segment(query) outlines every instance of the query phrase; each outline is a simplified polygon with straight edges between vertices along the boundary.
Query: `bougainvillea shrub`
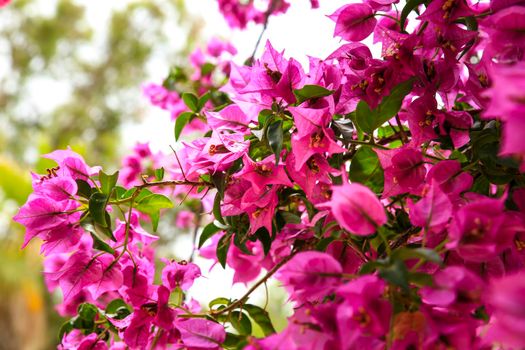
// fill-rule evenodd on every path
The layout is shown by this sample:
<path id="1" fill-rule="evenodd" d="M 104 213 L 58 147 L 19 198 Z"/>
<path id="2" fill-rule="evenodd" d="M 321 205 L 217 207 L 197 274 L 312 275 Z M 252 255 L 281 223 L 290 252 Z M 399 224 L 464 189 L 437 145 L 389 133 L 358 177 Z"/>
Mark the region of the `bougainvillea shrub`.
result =
<path id="1" fill-rule="evenodd" d="M 139 144 L 114 175 L 87 163 L 69 148 L 45 155 L 57 163 L 43 175 L 33 174 L 34 191 L 14 219 L 26 227 L 25 245 L 37 236 L 42 242 L 45 280 L 50 291 L 60 290 L 63 297 L 59 313 L 70 318 L 61 328 L 59 349 L 520 349 L 525 348 L 525 66 L 525 2 L 496 0 L 484 4 L 458 0 L 410 0 L 404 5 L 391 0 L 370 0 L 346 5 L 329 15 L 342 45 L 326 58 L 310 57 L 307 67 L 267 43 L 260 57 L 249 57 L 244 65 L 233 64 L 234 44 L 214 39 L 190 56 L 188 67 L 174 67 L 163 83 L 144 85 L 144 92 L 154 105 L 171 113 L 176 138 L 190 133 L 170 154 L 153 153 L 146 144 Z M 172 225 L 197 228 L 196 253 L 234 270 L 234 282 L 251 286 L 238 300 L 222 294 L 205 306 L 187 296 L 195 280 L 204 273 L 191 261 L 172 261 L 156 254 L 156 230 L 161 218 L 180 202 L 183 206 Z M 266 310 L 249 302 L 251 294 L 272 276 L 285 287 L 294 310 L 285 329 L 277 333 Z M 269 16 L 285 13 L 290 4 L 283 0 L 262 0 L 263 9 L 250 1 L 218 0 L 219 7 L 232 27 L 244 28 L 251 21 L 266 27 Z M 369 47 L 359 42 L 371 36 L 381 47 L 381 57 L 374 57 Z"/>

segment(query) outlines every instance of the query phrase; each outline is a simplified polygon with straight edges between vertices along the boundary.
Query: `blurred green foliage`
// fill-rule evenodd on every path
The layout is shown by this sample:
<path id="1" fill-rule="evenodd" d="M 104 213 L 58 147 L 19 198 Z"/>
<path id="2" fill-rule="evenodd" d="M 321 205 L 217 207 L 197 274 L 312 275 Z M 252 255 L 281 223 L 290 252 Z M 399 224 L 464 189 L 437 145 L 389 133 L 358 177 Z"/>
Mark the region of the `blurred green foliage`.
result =
<path id="1" fill-rule="evenodd" d="M 166 35 L 168 25 L 181 27 L 183 38 L 195 38 L 198 33 L 198 26 L 185 12 L 183 0 L 137 0 L 105 2 L 107 19 L 96 21 L 105 24 L 94 28 L 88 19 L 89 8 L 74 0 L 16 0 L 0 11 L 0 262 L 0 288 L 2 295 L 0 302 L 0 350 L 55 348 L 59 320 L 42 280 L 42 267 L 37 244 L 31 244 L 24 251 L 20 251 L 23 235 L 22 228 L 10 220 L 17 207 L 24 203 L 31 190 L 29 168 L 40 174 L 53 164 L 38 155 L 69 146 L 83 155 L 89 163 L 115 166 L 122 155 L 120 129 L 124 122 L 139 120 L 144 113 L 140 100 L 140 85 L 147 77 L 146 67 L 154 58 L 167 64 L 181 51 L 187 53 L 188 45 L 184 39 L 182 47 L 175 47 L 175 39 Z"/>

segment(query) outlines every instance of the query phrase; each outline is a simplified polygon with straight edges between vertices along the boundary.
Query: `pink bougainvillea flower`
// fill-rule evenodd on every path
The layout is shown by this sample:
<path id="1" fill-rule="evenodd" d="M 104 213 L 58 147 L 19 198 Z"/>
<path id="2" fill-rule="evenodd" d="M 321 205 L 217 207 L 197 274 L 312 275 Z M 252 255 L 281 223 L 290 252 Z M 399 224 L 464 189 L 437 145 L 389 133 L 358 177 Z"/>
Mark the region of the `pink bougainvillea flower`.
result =
<path id="1" fill-rule="evenodd" d="M 504 121 L 502 146 L 500 153 L 506 155 L 516 154 L 525 158 L 525 143 L 520 136 L 525 128 L 525 122 L 523 116 L 525 112 L 525 63 L 522 62 L 512 66 L 500 65 L 493 65 L 489 73 L 492 83 L 492 87 L 485 92 L 484 96 L 490 97 L 490 103 L 483 115 L 486 117 L 497 117 Z"/>
<path id="2" fill-rule="evenodd" d="M 12 0 L 0 0 L 0 8 L 8 5 L 11 1 Z"/>
<path id="3" fill-rule="evenodd" d="M 156 316 L 152 323 L 164 329 L 168 330 L 173 329 L 175 325 L 174 322 L 177 314 L 176 310 L 171 308 L 169 305 L 170 289 L 162 285 L 157 287 L 157 295 Z"/>
<path id="4" fill-rule="evenodd" d="M 333 289 L 341 283 L 341 279 L 338 275 L 342 273 L 342 268 L 338 261 L 330 255 L 320 252 L 311 251 L 298 253 L 278 272 L 278 278 L 290 293 L 290 298 L 299 302 L 321 300 L 322 297 L 331 293 Z"/>
<path id="5" fill-rule="evenodd" d="M 132 212 L 128 229 L 125 222 L 118 219 L 116 219 L 116 225 L 114 235 L 119 241 L 123 241 L 127 235 L 129 242 L 135 243 L 140 242 L 147 245 L 151 244 L 154 241 L 158 240 L 159 237 L 151 234 L 146 231 L 140 226 L 138 213 L 136 211 L 132 211 Z"/>
<path id="6" fill-rule="evenodd" d="M 413 144 L 418 145 L 424 142 L 437 138 L 434 128 L 437 123 L 435 116 L 437 112 L 437 103 L 435 97 L 429 94 L 427 94 L 414 100 L 409 106 L 406 112 L 402 112 L 399 114 L 401 118 L 408 120 L 409 127 L 412 135 L 412 140 Z"/>
<path id="7" fill-rule="evenodd" d="M 224 130 L 228 130 L 244 134 L 250 134 L 249 125 L 253 120 L 249 117 L 237 106 L 237 105 L 233 104 L 226 107 L 220 111 L 216 112 L 207 111 L 206 114 L 207 118 L 207 122 L 211 129 L 215 131 Z"/>
<path id="8" fill-rule="evenodd" d="M 469 131 L 473 124 L 473 120 L 469 113 L 461 111 L 450 111 L 452 112 L 440 113 L 436 114 L 436 119 L 439 124 L 439 134 L 443 136 L 449 136 L 455 148 L 459 148 L 467 144 L 470 140 Z"/>
<path id="9" fill-rule="evenodd" d="M 252 234 L 256 232 L 259 228 L 264 227 L 271 233 L 272 231 L 272 225 L 275 209 L 278 204 L 277 190 L 282 186 L 274 186 L 270 189 L 265 191 L 256 190 L 248 191 L 243 195 L 240 208 L 247 214 L 250 221 L 250 226 L 249 233 Z"/>
<path id="10" fill-rule="evenodd" d="M 75 180 L 79 179 L 82 180 L 87 181 L 89 176 L 93 176 L 98 174 L 100 167 L 89 167 L 84 161 L 83 157 L 69 149 L 63 150 L 57 150 L 43 156 L 45 158 L 54 160 L 58 165 L 58 169 L 54 172 L 54 168 L 50 170 L 58 176 L 64 176 L 73 178 Z"/>
<path id="11" fill-rule="evenodd" d="M 245 1 L 233 0 L 218 0 L 219 9 L 230 27 L 244 29 L 249 22 L 263 23 L 267 15 L 282 13 L 286 12 L 289 6 L 289 3 L 283 0 L 271 1 L 266 1 L 267 9 L 259 9 L 254 6 L 254 1 L 252 0 Z"/>
<path id="12" fill-rule="evenodd" d="M 119 291 L 119 293 L 125 297 L 128 303 L 135 307 L 139 307 L 143 304 L 152 300 L 155 289 L 152 284 L 154 279 L 155 267 L 154 262 L 149 258 L 136 256 L 134 257 L 137 268 L 130 259 L 121 263 L 123 275 L 123 285 Z"/>
<path id="13" fill-rule="evenodd" d="M 211 38 L 207 45 L 207 52 L 211 55 L 215 57 L 218 57 L 225 52 L 234 55 L 238 52 L 237 51 L 236 49 L 230 42 L 224 41 L 216 37 L 212 37 L 214 38 Z"/>
<path id="14" fill-rule="evenodd" d="M 169 301 L 170 291 L 164 286 L 158 286 L 154 300 L 143 304 L 130 315 L 127 320 L 118 322 L 116 324 L 122 323 L 125 328 L 123 334 L 123 338 L 126 344 L 134 348 L 145 349 L 153 337 L 151 330 L 152 324 L 170 332 L 175 326 L 175 319 L 177 314 L 176 310 L 169 307 Z"/>
<path id="15" fill-rule="evenodd" d="M 500 10 L 498 12 L 482 21 L 481 24 L 484 32 L 486 32 L 488 40 L 484 43 L 486 46 L 483 55 L 483 59 L 493 63 L 495 62 L 499 64 L 507 65 L 518 64 L 518 67 L 523 64 L 523 51 L 525 48 L 525 7 L 521 4 L 512 4 L 515 6 L 510 6 Z"/>
<path id="16" fill-rule="evenodd" d="M 332 118 L 327 108 L 317 109 L 308 108 L 302 107 L 289 107 L 288 109 L 291 113 L 294 118 L 295 124 L 297 128 L 297 136 L 302 137 L 306 136 L 318 131 L 320 126 L 322 127 L 326 127 Z"/>
<path id="17" fill-rule="evenodd" d="M 426 173 L 426 169 L 423 162 L 423 156 L 421 151 L 409 146 L 393 150 L 376 150 L 385 175 L 383 198 L 387 198 L 402 193 L 418 193 L 424 181 Z"/>
<path id="18" fill-rule="evenodd" d="M 183 142 L 184 146 L 179 156 L 185 174 L 188 179 L 196 179 L 202 174 L 225 170 L 236 160 L 241 157 L 248 151 L 250 143 L 244 140 L 243 134 L 232 134 L 225 132 L 213 132 L 211 137 L 203 137 L 188 143 Z"/>
<path id="19" fill-rule="evenodd" d="M 243 161 L 244 167 L 242 170 L 235 174 L 235 177 L 240 178 L 249 182 L 254 190 L 259 194 L 268 185 L 282 185 L 294 187 L 286 173 L 284 166 L 280 164 L 276 166 L 275 163 L 275 156 L 271 155 L 259 162 L 255 162 L 248 156 L 244 154 Z"/>
<path id="20" fill-rule="evenodd" d="M 497 279 L 491 281 L 488 297 L 488 301 L 493 311 L 493 313 L 486 337 L 488 341 L 500 343 L 511 348 L 516 349 L 525 347 L 525 339 L 522 334 L 525 334 L 525 306 L 523 302 L 523 298 L 525 294 L 525 274 L 522 272 Z"/>
<path id="21" fill-rule="evenodd" d="M 390 316 L 392 312 L 392 307 L 384 295 L 386 284 L 384 281 L 373 275 L 367 275 L 358 278 L 339 287 L 335 293 L 344 299 L 337 309 L 337 325 L 339 332 L 339 337 L 342 349 L 351 349 L 363 341 L 360 337 L 370 337 L 370 341 L 387 333 L 389 325 Z"/>
<path id="22" fill-rule="evenodd" d="M 416 347 L 421 345 L 421 337 L 424 337 L 424 349 L 444 349 L 451 347 L 458 349 L 486 349 L 481 344 L 479 337 L 477 335 L 481 322 L 473 317 L 467 312 L 460 312 L 439 307 L 427 307 L 423 304 L 421 308 L 425 320 L 424 324 L 419 326 L 420 330 L 419 339 L 416 338 Z M 399 350 L 407 348 L 395 348 Z"/>
<path id="23" fill-rule="evenodd" d="M 30 197 L 28 201 L 22 206 L 17 214 L 12 219 L 26 227 L 26 237 L 23 246 L 24 248 L 32 238 L 43 232 L 47 233 L 48 231 L 68 223 L 69 221 L 69 216 L 68 211 L 75 209 L 79 205 L 73 201 L 53 201 L 44 197 Z"/>
<path id="24" fill-rule="evenodd" d="M 283 52 L 279 52 L 273 48 L 269 41 L 267 42 L 261 59 L 254 62 L 252 66 L 247 66 L 239 67 L 233 64 L 229 83 L 221 89 L 226 92 L 230 92 L 236 97 L 232 98 L 247 115 L 257 115 L 259 110 L 263 108 L 271 108 L 272 103 L 277 100 L 281 100 L 290 103 L 296 103 L 296 98 L 292 90 L 301 88 L 304 84 L 305 75 L 301 65 L 296 60 L 284 58 Z M 249 104 L 259 104 L 261 108 L 256 108 L 250 107 L 249 110 L 243 108 L 241 101 L 248 102 L 252 102 Z"/>
<path id="25" fill-rule="evenodd" d="M 469 7 L 466 1 L 462 0 L 439 0 L 435 1 L 432 1 L 423 13 L 418 19 L 429 21 L 433 23 L 449 23 L 455 20 L 460 17 L 467 17 L 473 15 L 474 13 Z"/>
<path id="26" fill-rule="evenodd" d="M 82 249 L 70 256 L 60 270 L 52 272 L 46 272 L 47 278 L 57 281 L 62 291 L 64 300 L 66 303 L 69 299 L 73 298 L 85 288 L 102 279 L 103 269 L 102 265 L 99 259 L 93 257 Z"/>
<path id="27" fill-rule="evenodd" d="M 427 304 L 436 306 L 453 308 L 460 311 L 467 312 L 471 311 L 478 305 L 481 300 L 484 287 L 483 281 L 473 273 L 461 266 L 450 266 L 434 274 L 434 287 L 425 287 L 421 289 L 422 301 Z"/>
<path id="28" fill-rule="evenodd" d="M 330 183 L 330 175 L 337 175 L 341 172 L 331 167 L 325 157 L 318 154 L 316 154 L 309 158 L 301 168 L 297 170 L 295 162 L 295 156 L 293 152 L 287 156 L 286 163 L 286 168 L 290 176 L 305 192 L 305 193 L 309 199 L 313 195 L 315 188 L 319 182 Z"/>
<path id="29" fill-rule="evenodd" d="M 246 249 L 251 252 L 251 255 L 246 254 L 233 244 L 229 248 L 227 256 L 227 263 L 235 272 L 233 278 L 233 283 L 247 283 L 258 277 L 262 269 L 261 263 L 264 258 L 264 252 L 260 242 L 256 242 L 246 241 Z"/>
<path id="30" fill-rule="evenodd" d="M 504 211 L 504 204 L 502 200 L 482 197 L 461 207 L 455 214 L 449 230 L 449 236 L 451 240 L 447 247 L 450 249 L 456 249 L 459 255 L 465 260 L 477 262 L 482 262 L 499 254 L 504 250 L 510 247 L 515 236 L 518 231 L 523 231 L 523 226 L 521 222 L 514 214 Z"/>
<path id="31" fill-rule="evenodd" d="M 162 109 L 167 111 L 171 113 L 172 120 L 176 119 L 177 116 L 181 113 L 188 110 L 184 102 L 176 91 L 171 91 L 160 85 L 152 83 L 150 83 L 143 86 L 143 93 L 149 100 L 151 104 Z"/>
<path id="32" fill-rule="evenodd" d="M 450 197 L 452 201 L 459 197 L 460 194 L 470 189 L 473 183 L 473 177 L 469 173 L 461 171 L 461 164 L 456 160 L 443 160 L 433 166 L 428 173 L 426 181 L 429 182 L 433 181 L 439 184 L 439 188 Z"/>
<path id="33" fill-rule="evenodd" d="M 101 265 L 102 271 L 102 277 L 93 284 L 87 288 L 90 292 L 95 300 L 105 293 L 109 292 L 116 291 L 123 285 L 123 277 L 122 268 L 119 262 L 115 260 L 113 256 L 107 255 L 103 255 L 97 258 Z"/>
<path id="34" fill-rule="evenodd" d="M 383 11 L 387 12 L 391 9 L 391 5 L 400 1 L 398 0 L 365 0 L 365 2 L 371 6 L 375 11 Z"/>
<path id="35" fill-rule="evenodd" d="M 176 226 L 182 229 L 187 229 L 193 227 L 195 224 L 195 215 L 196 214 L 191 211 L 187 210 L 182 210 L 177 213 L 176 222 Z"/>
<path id="36" fill-rule="evenodd" d="M 62 201 L 74 198 L 75 195 L 77 194 L 78 188 L 77 184 L 73 178 L 64 176 L 60 176 L 48 178 L 43 177 L 33 174 L 33 183 L 34 195 L 39 196 L 50 199 L 54 201 Z"/>
<path id="37" fill-rule="evenodd" d="M 377 23 L 377 21 L 374 15 L 372 7 L 367 4 L 350 4 L 342 7 L 335 11 L 329 18 L 336 22 L 334 36 L 338 36 L 347 41 L 360 41 L 366 38 L 372 33 Z"/>
<path id="38" fill-rule="evenodd" d="M 421 200 L 414 204 L 409 204 L 409 209 L 410 221 L 416 226 L 422 227 L 428 230 L 428 229 L 445 224 L 449 221 L 452 216 L 452 204 L 447 196 L 440 190 L 439 185 L 432 183 L 429 187 L 424 190 L 424 194 Z"/>
<path id="39" fill-rule="evenodd" d="M 192 318 L 185 320 L 181 320 L 176 323 L 176 327 L 180 333 L 182 342 L 185 347 L 193 349 L 219 349 L 221 343 L 223 343 L 226 337 L 226 333 L 222 325 L 206 319 L 196 318 Z"/>
<path id="40" fill-rule="evenodd" d="M 329 207 L 332 214 L 340 226 L 352 233 L 358 235 L 366 236 L 374 233 L 378 227 L 386 223 L 387 219 L 384 207 L 374 193 L 366 186 L 356 183 L 349 184 L 347 183 L 340 186 L 332 186 L 332 199 L 328 202 L 318 204 L 318 207 Z"/>
<path id="41" fill-rule="evenodd" d="M 359 71 L 366 69 L 369 65 L 373 58 L 372 54 L 369 48 L 365 45 L 358 42 L 341 45 L 337 50 L 336 50 L 328 56 L 326 60 L 332 60 L 336 59 L 340 62 L 349 65 L 347 66 L 353 70 Z"/>
<path id="42" fill-rule="evenodd" d="M 330 156 L 337 153 L 341 153 L 346 150 L 336 142 L 334 133 L 332 129 L 328 129 L 324 128 L 319 128 L 311 133 L 301 137 L 297 134 L 294 134 L 291 141 L 292 145 L 292 151 L 295 157 L 295 168 L 297 172 L 308 160 L 313 155 L 317 154 Z"/>
<path id="43" fill-rule="evenodd" d="M 85 336 L 79 332 L 81 331 L 75 329 L 71 332 L 65 335 L 61 343 L 58 347 L 59 350 L 68 350 L 72 349 L 77 350 L 108 350 L 108 346 L 106 342 L 99 337 L 96 333 L 89 334 Z"/>
<path id="44" fill-rule="evenodd" d="M 168 287 L 171 291 L 178 287 L 184 290 L 188 290 L 192 286 L 195 279 L 201 276 L 201 270 L 197 265 L 193 263 L 189 263 L 183 260 L 178 262 L 172 261 L 165 259 L 161 259 L 166 265 L 162 271 L 162 282 L 164 286 Z"/>

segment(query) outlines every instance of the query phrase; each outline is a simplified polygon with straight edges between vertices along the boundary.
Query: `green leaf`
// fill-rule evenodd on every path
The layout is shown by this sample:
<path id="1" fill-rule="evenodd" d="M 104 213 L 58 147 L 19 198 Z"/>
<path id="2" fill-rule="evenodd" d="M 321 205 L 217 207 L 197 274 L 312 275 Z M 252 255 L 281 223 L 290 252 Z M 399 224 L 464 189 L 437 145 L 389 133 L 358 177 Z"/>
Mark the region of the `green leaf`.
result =
<path id="1" fill-rule="evenodd" d="M 223 344 L 222 345 L 227 349 L 238 349 L 242 349 L 243 346 L 247 345 L 247 341 L 245 336 L 243 336 L 227 332 L 226 334 L 226 338 Z"/>
<path id="2" fill-rule="evenodd" d="M 258 123 L 259 127 L 263 127 L 267 123 L 268 119 L 275 113 L 272 110 L 268 109 L 264 109 L 259 113 L 258 118 Z"/>
<path id="3" fill-rule="evenodd" d="M 108 314 L 113 314 L 117 312 L 121 307 L 129 308 L 125 301 L 121 299 L 113 299 L 106 307 L 105 312 Z"/>
<path id="4" fill-rule="evenodd" d="M 269 253 L 271 247 L 272 241 L 270 234 L 266 228 L 264 227 L 260 227 L 255 233 L 255 235 L 260 242 L 262 243 L 265 256 Z"/>
<path id="5" fill-rule="evenodd" d="M 63 323 L 60 328 L 59 330 L 58 337 L 59 342 L 62 342 L 63 337 L 74 329 L 73 324 L 71 320 L 67 320 L 69 321 Z"/>
<path id="6" fill-rule="evenodd" d="M 362 275 L 369 274 L 376 270 L 377 268 L 385 266 L 385 262 L 383 261 L 377 260 L 374 260 L 367 262 L 360 267 L 359 274 Z"/>
<path id="7" fill-rule="evenodd" d="M 153 232 L 156 232 L 157 230 L 160 218 L 160 212 L 158 211 L 150 214 L 149 213 L 150 220 L 151 218 Z"/>
<path id="8" fill-rule="evenodd" d="M 123 187 L 119 186 L 115 186 L 113 193 L 112 198 L 118 199 L 122 199 L 122 196 L 128 191 Z"/>
<path id="9" fill-rule="evenodd" d="M 131 197 L 137 190 L 137 188 L 133 187 L 121 194 L 119 198 L 122 199 L 126 199 Z M 140 193 L 139 196 L 143 195 L 144 193 L 147 189 L 143 189 Z M 148 190 L 150 193 L 152 192 Z"/>
<path id="10" fill-rule="evenodd" d="M 97 223 L 93 220 L 91 215 L 88 215 L 80 222 L 81 226 L 85 231 L 90 233 L 96 235 L 99 241 L 104 241 L 98 237 L 100 233 L 104 234 L 113 241 L 116 242 L 116 238 L 115 238 L 111 229 L 109 225 L 105 227 Z M 108 247 L 106 247 L 102 244 L 98 245 L 99 243 L 94 238 L 94 248 L 99 250 L 108 251 Z M 106 223 L 110 223 L 110 218 L 108 213 L 106 211 Z M 113 249 L 110 246 L 109 249 Z"/>
<path id="11" fill-rule="evenodd" d="M 199 110 L 198 105 L 199 107 L 199 99 L 194 94 L 185 92 L 187 93 L 185 93 L 182 94 L 182 98 L 184 102 L 189 109 L 194 112 L 198 112 Z"/>
<path id="12" fill-rule="evenodd" d="M 486 310 L 485 306 L 483 305 L 479 307 L 474 311 L 472 316 L 477 319 L 484 321 L 486 323 L 488 323 L 490 319 L 490 317 Z"/>
<path id="13" fill-rule="evenodd" d="M 94 320 L 95 317 L 98 313 L 98 309 L 95 305 L 88 303 L 82 303 L 78 308 L 77 310 L 79 317 L 85 320 L 90 321 Z"/>
<path id="14" fill-rule="evenodd" d="M 216 251 L 216 255 L 219 262 L 224 269 L 226 265 L 226 259 L 229 248 L 231 241 L 231 236 L 230 234 L 226 234 L 220 239 L 217 245 Z"/>
<path id="15" fill-rule="evenodd" d="M 221 196 L 219 192 L 218 191 L 214 199 L 213 209 L 212 210 L 214 217 L 218 222 L 224 225 L 225 225 L 225 222 L 222 216 L 221 209 Z"/>
<path id="16" fill-rule="evenodd" d="M 190 120 L 194 113 L 190 112 L 184 112 L 179 115 L 176 120 L 175 125 L 174 133 L 175 137 L 175 139 L 177 142 L 183 129 L 187 124 Z"/>
<path id="17" fill-rule="evenodd" d="M 267 311 L 258 306 L 250 304 L 244 304 L 243 308 L 250 316 L 253 320 L 256 323 L 260 326 L 265 336 L 268 336 L 276 332 L 272 324 L 271 320 Z"/>
<path id="18" fill-rule="evenodd" d="M 285 223 L 300 224 L 301 222 L 301 218 L 297 215 L 293 213 L 286 211 L 278 211 L 278 215 L 279 215 L 284 219 Z"/>
<path id="19" fill-rule="evenodd" d="M 233 235 L 233 241 L 235 246 L 241 250 L 241 252 L 247 255 L 254 255 L 252 251 L 247 247 L 247 239 L 250 239 L 255 238 L 256 241 L 256 237 L 248 236 L 247 238 L 246 233 L 237 233 Z"/>
<path id="20" fill-rule="evenodd" d="M 357 151 L 351 161 L 349 173 L 349 176 L 352 182 L 358 182 L 372 189 L 376 193 L 382 192 L 384 181 L 384 172 L 382 168 L 378 157 L 375 151 L 370 148 L 372 147 L 362 146 Z"/>
<path id="21" fill-rule="evenodd" d="M 319 251 L 323 252 L 327 249 L 328 245 L 334 241 L 335 239 L 335 237 L 324 237 L 317 243 L 315 249 Z"/>
<path id="22" fill-rule="evenodd" d="M 361 131 L 371 134 L 374 130 L 393 117 L 399 112 L 404 98 L 412 89 L 413 79 L 409 79 L 393 88 L 390 94 L 382 99 L 381 103 L 373 110 L 371 110 L 368 104 L 362 99 L 358 104 L 356 110 L 356 121 L 357 125 Z"/>
<path id="23" fill-rule="evenodd" d="M 408 277 L 410 282 L 411 282 L 419 286 L 432 286 L 434 282 L 433 281 L 433 277 L 430 275 L 425 273 L 419 272 L 411 272 Z"/>
<path id="24" fill-rule="evenodd" d="M 198 103 L 198 111 L 202 110 L 202 109 L 206 103 L 211 97 L 211 93 L 209 92 L 207 92 L 199 98 Z"/>
<path id="25" fill-rule="evenodd" d="M 394 260 L 392 264 L 386 267 L 379 268 L 379 276 L 388 282 L 394 285 L 400 286 L 402 288 L 407 292 L 409 287 L 408 282 L 408 270 L 405 264 L 400 260 Z"/>
<path id="26" fill-rule="evenodd" d="M 157 181 L 162 181 L 164 177 L 165 173 L 165 171 L 164 167 L 162 167 L 158 169 L 155 169 L 155 177 Z"/>
<path id="27" fill-rule="evenodd" d="M 104 227 L 108 227 L 106 220 L 106 206 L 108 198 L 106 194 L 98 192 L 94 192 L 91 196 L 89 200 L 89 209 L 91 216 L 96 223 Z"/>
<path id="28" fill-rule="evenodd" d="M 408 0 L 405 6 L 402 10 L 400 20 L 400 27 L 403 31 L 408 15 L 418 6 L 427 3 L 428 0 Z"/>
<path id="29" fill-rule="evenodd" d="M 353 124 L 351 120 L 349 119 L 338 119 L 340 120 L 335 120 L 331 123 L 337 130 L 345 141 L 353 140 L 354 138 L 355 129 Z"/>
<path id="30" fill-rule="evenodd" d="M 110 175 L 106 174 L 101 169 L 99 172 L 99 180 L 102 192 L 107 195 L 109 196 L 116 184 L 118 179 L 119 173 L 118 171 Z"/>
<path id="31" fill-rule="evenodd" d="M 198 246 L 199 249 L 203 246 L 205 242 L 215 234 L 221 230 L 221 229 L 212 223 L 209 223 L 203 230 L 200 236 Z"/>
<path id="32" fill-rule="evenodd" d="M 86 181 L 79 179 L 76 180 L 77 186 L 77 195 L 82 197 L 88 199 L 91 197 L 92 188 L 91 187 Z"/>
<path id="33" fill-rule="evenodd" d="M 356 108 L 356 123 L 359 129 L 364 132 L 369 133 L 373 132 L 375 123 L 378 119 L 378 115 L 377 112 L 372 111 L 368 105 L 363 99 L 358 104 Z"/>
<path id="34" fill-rule="evenodd" d="M 98 250 L 108 252 L 106 253 L 114 254 L 115 252 L 113 248 L 99 237 L 97 234 L 92 231 L 90 231 L 90 233 L 93 239 L 93 248 Z"/>
<path id="35" fill-rule="evenodd" d="M 216 172 L 211 176 L 211 180 L 214 186 L 217 190 L 220 195 L 221 199 L 224 197 L 224 192 L 226 185 L 226 174 L 222 172 Z"/>
<path id="36" fill-rule="evenodd" d="M 241 312 L 237 311 L 232 311 L 230 314 L 229 320 L 233 327 L 237 330 L 240 335 L 250 335 L 252 331 L 252 327 L 251 322 L 248 316 Z"/>
<path id="37" fill-rule="evenodd" d="M 275 156 L 276 161 L 275 162 L 276 166 L 279 162 L 280 156 L 283 144 L 283 128 L 282 130 L 283 120 L 277 120 L 268 126 L 267 131 L 267 138 L 271 149 Z"/>
<path id="38" fill-rule="evenodd" d="M 205 76 L 209 74 L 215 69 L 215 65 L 211 63 L 207 62 L 201 66 L 201 75 L 204 76 Z"/>
<path id="39" fill-rule="evenodd" d="M 302 89 L 295 89 L 293 92 L 297 100 L 297 104 L 300 104 L 307 100 L 317 98 L 323 97 L 331 95 L 334 91 L 325 88 L 321 86 L 315 85 L 305 85 Z"/>
<path id="40" fill-rule="evenodd" d="M 122 319 L 129 315 L 131 312 L 131 308 L 121 299 L 115 299 L 110 302 L 106 307 L 105 312 L 106 316 L 109 317 L 117 319 Z"/>
<path id="41" fill-rule="evenodd" d="M 221 223 L 220 221 L 216 220 L 214 220 L 213 223 L 214 225 L 223 230 L 227 230 L 231 228 L 227 223 Z"/>
<path id="42" fill-rule="evenodd" d="M 226 305 L 230 304 L 230 299 L 229 299 L 222 297 L 218 297 L 209 302 L 209 307 L 210 311 L 213 307 L 213 306 L 220 305 Z"/>
<path id="43" fill-rule="evenodd" d="M 403 247 L 396 250 L 392 253 L 392 258 L 395 259 L 405 260 L 412 259 L 423 259 L 437 264 L 441 264 L 442 262 L 440 255 L 432 249 L 424 248 L 415 248 Z"/>
<path id="44" fill-rule="evenodd" d="M 155 194 L 153 193 L 137 200 L 135 208 L 143 213 L 148 214 L 152 222 L 153 231 L 156 232 L 158 226 L 160 215 L 160 209 L 171 208 L 173 207 L 173 204 L 169 198 L 165 196 L 160 194 Z"/>
<path id="45" fill-rule="evenodd" d="M 173 204 L 169 198 L 163 195 L 153 193 L 137 201 L 136 209 L 144 213 L 149 214 L 154 213 L 160 210 L 160 209 L 171 208 L 173 207 Z"/>

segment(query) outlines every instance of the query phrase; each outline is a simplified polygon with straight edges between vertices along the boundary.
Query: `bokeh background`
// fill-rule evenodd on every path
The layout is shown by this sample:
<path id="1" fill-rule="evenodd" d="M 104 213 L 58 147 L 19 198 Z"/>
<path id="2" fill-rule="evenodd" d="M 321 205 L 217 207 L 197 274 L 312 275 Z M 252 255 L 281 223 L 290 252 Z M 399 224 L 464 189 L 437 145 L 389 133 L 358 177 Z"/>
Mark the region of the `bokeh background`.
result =
<path id="1" fill-rule="evenodd" d="M 238 50 L 238 64 L 249 57 L 261 31 L 260 27 L 250 25 L 245 32 L 231 31 L 219 13 L 215 0 L 15 0 L 0 12 L 0 350 L 51 349 L 56 347 L 58 329 L 63 321 L 54 310 L 53 301 L 60 295 L 50 295 L 43 284 L 41 259 L 38 242 L 31 243 L 24 251 L 20 249 L 24 231 L 10 219 L 31 191 L 30 172 L 42 173 L 52 164 L 39 156 L 55 149 L 69 147 L 83 155 L 90 165 L 102 165 L 108 172 L 117 170 L 123 157 L 138 142 L 149 142 L 152 149 L 168 153 L 170 144 L 174 143 L 173 126 L 168 113 L 150 106 L 141 93 L 141 84 L 148 81 L 161 83 L 173 65 L 187 65 L 187 56 L 213 36 L 229 39 Z M 333 24 L 326 16 L 348 1 L 338 0 L 325 0 L 319 10 L 311 11 L 307 0 L 291 0 L 292 7 L 286 16 L 272 18 L 263 39 L 270 38 L 273 45 L 306 65 L 308 56 L 325 57 L 340 44 L 332 38 Z M 241 285 L 231 286 L 232 273 L 216 268 L 210 272 L 211 261 L 199 261 L 206 277 L 196 284 L 193 297 L 205 303 L 218 296 L 240 296 L 245 288 Z M 268 302 L 270 313 L 278 329 L 283 327 L 288 311 L 285 294 L 274 281 L 270 285 L 269 302 L 264 290 L 254 297 L 263 303 Z M 169 234 L 160 232 L 166 253 L 180 259 L 185 259 L 192 245 L 190 232 L 178 232 L 168 221 Z"/>

